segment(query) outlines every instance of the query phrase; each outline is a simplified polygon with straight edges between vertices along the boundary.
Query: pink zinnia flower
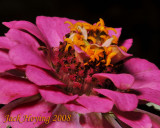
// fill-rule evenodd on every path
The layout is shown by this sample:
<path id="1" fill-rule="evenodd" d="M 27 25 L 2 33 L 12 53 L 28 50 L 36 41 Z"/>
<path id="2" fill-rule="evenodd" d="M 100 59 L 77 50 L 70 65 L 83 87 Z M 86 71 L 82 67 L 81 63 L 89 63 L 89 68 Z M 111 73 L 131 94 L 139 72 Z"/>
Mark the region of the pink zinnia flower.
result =
<path id="1" fill-rule="evenodd" d="M 5 105 L 0 110 L 0 124 L 3 128 L 10 126 L 13 128 L 35 128 L 33 127 L 51 128 L 126 128 L 130 127 L 135 128 L 160 128 L 160 118 L 153 114 L 137 108 L 138 104 L 150 102 L 160 105 L 160 86 L 159 82 L 160 72 L 158 68 L 152 63 L 144 59 L 137 58 L 133 58 L 132 55 L 127 53 L 132 44 L 132 39 L 128 39 L 121 43 L 119 43 L 119 39 L 121 32 L 121 28 L 116 28 L 106 27 L 102 19 L 98 22 L 92 25 L 83 21 L 77 21 L 65 18 L 38 16 L 35 25 L 27 21 L 18 21 L 4 22 L 3 24 L 11 29 L 4 35 L 0 37 L 0 88 L 0 103 Z"/>

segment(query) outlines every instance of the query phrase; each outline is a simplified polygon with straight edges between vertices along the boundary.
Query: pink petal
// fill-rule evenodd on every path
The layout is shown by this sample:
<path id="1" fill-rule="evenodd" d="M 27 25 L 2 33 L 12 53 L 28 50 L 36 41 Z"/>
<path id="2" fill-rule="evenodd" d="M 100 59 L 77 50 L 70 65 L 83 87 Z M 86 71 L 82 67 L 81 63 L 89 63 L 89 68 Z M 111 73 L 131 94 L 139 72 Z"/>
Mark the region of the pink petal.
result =
<path id="1" fill-rule="evenodd" d="M 81 20 L 68 19 L 68 18 L 54 17 L 52 17 L 52 19 L 55 23 L 55 28 L 58 33 L 62 39 L 63 39 L 66 34 L 70 32 L 70 29 L 68 28 L 70 25 L 65 23 L 65 21 L 69 21 L 74 24 L 77 22 L 85 22 Z"/>
<path id="2" fill-rule="evenodd" d="M 14 69 L 15 67 L 11 62 L 11 61 L 7 53 L 0 51 L 0 72 L 4 72 L 11 69 Z"/>
<path id="3" fill-rule="evenodd" d="M 144 88 L 149 88 L 155 90 L 160 91 L 160 83 L 158 82 L 156 82 L 152 81 L 154 82 L 146 81 L 135 81 L 135 82 L 132 87 L 132 89 L 136 89 L 134 90 Z"/>
<path id="4" fill-rule="evenodd" d="M 55 28 L 58 33 L 62 39 L 63 39 L 63 38 L 66 34 L 70 32 L 70 29 L 68 28 L 69 26 L 69 24 L 66 24 L 65 21 L 69 21 L 74 24 L 74 23 L 78 22 L 75 20 L 66 18 L 56 17 L 52 17 L 52 21 L 53 20 L 55 24 Z M 85 22 L 83 21 L 78 21 L 81 22 Z"/>
<path id="5" fill-rule="evenodd" d="M 156 89 L 160 90 L 160 83 L 159 85 L 160 79 L 159 80 L 160 76 L 160 70 L 150 70 L 152 71 L 148 71 L 137 73 L 134 75 L 135 79 L 135 81 L 132 87 L 132 88 L 136 89 L 134 88 L 142 88 L 146 87 L 149 88 Z"/>
<path id="6" fill-rule="evenodd" d="M 139 112 L 147 114 L 150 118 L 152 122 L 152 128 L 160 128 L 160 117 L 156 115 L 149 112 L 143 110 L 137 109 L 136 112 Z"/>
<path id="7" fill-rule="evenodd" d="M 40 30 L 43 34 L 45 38 L 46 38 L 48 42 L 51 47 L 58 47 L 60 42 L 64 40 L 63 39 L 59 34 L 56 28 L 56 25 L 59 26 L 57 22 L 51 17 L 49 17 L 39 16 L 38 18 L 37 16 L 36 23 L 37 25 Z"/>
<path id="8" fill-rule="evenodd" d="M 74 45 L 74 50 L 78 53 L 86 53 L 78 47 L 79 46 Z"/>
<path id="9" fill-rule="evenodd" d="M 150 88 L 139 88 L 141 89 L 136 89 L 136 91 L 138 91 L 137 97 L 142 100 L 149 101 L 154 103 L 160 105 L 160 99 L 157 97 L 160 97 L 160 91 L 159 90 L 155 90 Z"/>
<path id="10" fill-rule="evenodd" d="M 140 72 L 144 72 L 154 70 L 158 70 L 158 67 L 154 64 L 144 59 L 136 58 L 132 58 L 128 60 L 124 63 L 124 71 L 131 74 L 135 74 Z"/>
<path id="11" fill-rule="evenodd" d="M 8 122 L 4 123 L 6 121 L 6 117 L 4 116 L 9 115 L 10 115 L 11 111 L 12 110 L 16 107 L 21 104 L 27 103 L 31 102 L 30 103 L 34 101 L 36 101 L 40 99 L 40 96 L 38 95 L 33 95 L 35 96 L 26 97 L 15 100 L 14 101 L 9 103 L 1 108 L 0 111 L 0 126 L 4 128 L 8 127 L 6 126 L 10 124 L 6 123 Z"/>
<path id="12" fill-rule="evenodd" d="M 36 23 L 38 27 L 43 34 L 47 40 L 50 46 L 53 47 L 58 47 L 60 42 L 64 40 L 63 39 L 65 35 L 66 34 L 70 32 L 70 29 L 68 28 L 69 24 L 66 24 L 63 22 L 67 21 L 71 21 L 73 23 L 77 22 L 74 20 L 68 19 L 66 18 L 52 17 L 38 16 L 36 20 Z"/>
<path id="13" fill-rule="evenodd" d="M 67 95 L 62 92 L 61 91 L 56 89 L 52 90 L 39 89 L 41 96 L 47 101 L 51 102 L 55 104 L 63 104 L 68 102 L 71 101 L 75 100 L 78 96 L 79 95 L 72 95 L 74 96 Z"/>
<path id="14" fill-rule="evenodd" d="M 150 120 L 149 116 L 148 116 L 145 114 L 137 112 L 125 112 L 119 111 L 115 109 L 113 112 L 115 113 L 115 114 L 119 119 L 133 128 L 151 128 L 152 126 L 151 120 Z"/>
<path id="15" fill-rule="evenodd" d="M 132 54 L 129 54 L 127 53 L 117 46 L 113 45 L 111 45 L 112 48 L 112 52 L 118 53 L 111 59 L 111 63 L 115 64 L 116 63 L 127 58 L 132 56 Z"/>
<path id="16" fill-rule="evenodd" d="M 129 74 L 124 74 L 126 73 L 122 74 L 117 74 L 103 73 L 97 73 L 92 76 L 96 78 L 100 81 L 104 81 L 106 79 L 110 79 L 114 84 L 117 88 L 124 90 L 131 88 L 132 85 L 134 81 L 134 77 L 133 76 Z"/>
<path id="17" fill-rule="evenodd" d="M 137 106 L 138 102 L 137 96 L 133 94 L 124 93 L 112 91 L 107 89 L 94 89 L 95 91 L 111 99 L 119 110 L 124 111 L 130 111 L 134 110 Z"/>
<path id="18" fill-rule="evenodd" d="M 55 79 L 54 76 L 53 76 L 42 69 L 32 66 L 27 66 L 26 71 L 26 75 L 28 79 L 36 84 L 41 86 L 42 85 L 61 85 L 65 86 L 65 84 Z"/>
<path id="19" fill-rule="evenodd" d="M 120 45 L 126 47 L 128 51 L 131 47 L 133 42 L 133 39 L 128 39 L 126 40 Z"/>
<path id="20" fill-rule="evenodd" d="M 46 61 L 43 56 L 40 56 L 35 50 L 34 51 L 32 47 L 22 44 L 18 45 L 11 49 L 9 53 L 10 57 L 12 60 L 14 64 L 19 65 L 24 65 L 28 64 L 38 66 L 46 69 L 50 69 L 50 68 L 45 61 Z"/>
<path id="21" fill-rule="evenodd" d="M 160 82 L 159 84 L 160 80 L 159 78 L 160 76 L 160 70 L 150 70 L 152 71 L 148 71 L 137 73 L 134 75 L 135 79 L 135 81 L 132 87 L 133 89 L 144 88 L 150 88 L 155 90 L 160 91 Z"/>
<path id="22" fill-rule="evenodd" d="M 135 79 L 138 81 L 149 81 L 152 82 L 150 81 L 156 82 L 160 82 L 160 78 L 159 80 L 160 76 L 160 70 L 150 70 L 152 71 L 147 71 L 138 73 L 134 75 Z"/>
<path id="23" fill-rule="evenodd" d="M 84 106 L 72 103 L 68 103 L 63 105 L 70 111 L 73 111 L 79 113 L 88 113 L 92 112 L 90 111 L 86 108 Z"/>
<path id="24" fill-rule="evenodd" d="M 101 113 L 87 113 L 89 114 L 85 114 L 80 116 L 80 121 L 83 128 L 113 128 L 108 122 L 107 120 L 103 118 Z M 118 128 L 117 126 L 116 128 Z"/>
<path id="25" fill-rule="evenodd" d="M 32 24 L 31 22 L 25 21 L 12 21 L 10 22 L 3 22 L 4 25 L 12 29 L 16 29 L 28 31 L 30 33 L 34 35 L 42 41 L 45 42 L 45 40 L 42 34 L 36 26 L 37 25 Z"/>
<path id="26" fill-rule="evenodd" d="M 79 121 L 79 117 L 78 113 L 68 111 L 63 105 L 57 105 L 57 109 L 56 107 L 55 110 L 54 109 L 53 114 L 49 124 L 48 125 L 46 124 L 45 123 L 38 127 L 41 128 L 82 128 L 82 126 L 81 126 Z"/>
<path id="27" fill-rule="evenodd" d="M 7 35 L 5 36 L 9 38 L 9 39 L 14 41 L 20 44 L 24 44 L 32 46 L 34 49 L 37 49 L 39 46 L 38 42 L 30 35 L 27 33 L 23 32 L 19 30 L 14 29 L 10 29 L 5 35 Z"/>
<path id="28" fill-rule="evenodd" d="M 109 33 L 108 34 L 109 36 L 113 36 L 114 34 L 118 39 L 120 37 L 122 28 L 114 28 L 117 32 L 116 34 L 114 31 L 110 30 L 108 31 Z"/>
<path id="29" fill-rule="evenodd" d="M 50 103 L 46 102 L 45 102 L 41 100 L 41 101 L 36 102 L 28 104 L 24 104 L 19 106 L 11 111 L 10 117 L 18 117 L 16 118 L 17 120 L 19 115 L 19 120 L 14 122 L 15 121 L 11 122 L 7 122 L 13 127 L 11 128 L 22 128 L 20 127 L 27 128 L 31 128 L 36 127 L 43 123 L 49 123 L 50 121 L 49 119 L 51 118 L 52 112 L 54 108 L 54 105 Z M 42 121 L 42 117 L 46 119 L 44 119 Z M 39 120 L 38 118 L 39 116 Z M 40 118 L 41 116 L 41 120 Z"/>
<path id="30" fill-rule="evenodd" d="M 82 62 L 87 62 L 85 61 L 89 60 L 90 57 L 82 50 L 78 47 L 75 45 L 74 44 L 75 54 L 75 55 L 78 61 L 84 63 Z"/>
<path id="31" fill-rule="evenodd" d="M 37 94 L 38 92 L 37 86 L 36 86 L 33 84 L 27 81 L 22 79 L 9 76 L 5 76 L 7 77 L 0 77 L 0 88 L 1 86 L 0 95 L 1 95 L 0 99 L 0 103 L 2 104 L 6 104 L 13 100 L 17 99 L 18 98 L 30 96 Z"/>
<path id="32" fill-rule="evenodd" d="M 81 97 L 80 95 L 76 101 L 87 109 L 92 112 L 101 112 L 103 113 L 108 112 L 112 109 L 113 105 L 113 102 L 109 100 L 106 98 L 102 98 L 95 96 L 90 96 L 82 95 Z"/>
<path id="33" fill-rule="evenodd" d="M 12 41 L 6 37 L 0 37 L 0 48 L 9 49 L 16 45 L 17 43 L 18 42 Z"/>

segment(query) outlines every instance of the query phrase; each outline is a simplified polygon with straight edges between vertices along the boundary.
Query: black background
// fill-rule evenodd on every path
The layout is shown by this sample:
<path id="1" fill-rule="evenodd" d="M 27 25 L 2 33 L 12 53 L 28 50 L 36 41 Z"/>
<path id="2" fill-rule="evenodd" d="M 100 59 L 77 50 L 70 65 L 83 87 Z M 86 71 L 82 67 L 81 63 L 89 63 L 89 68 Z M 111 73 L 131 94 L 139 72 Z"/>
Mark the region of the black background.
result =
<path id="1" fill-rule="evenodd" d="M 97 0 L 98 1 L 76 0 L 68 0 L 64 1 L 60 0 L 54 1 L 56 0 L 43 0 L 45 1 L 39 0 L 0 0 L 0 22 L 6 21 L 19 20 L 27 20 L 31 22 L 35 23 L 36 16 L 40 15 L 51 16 L 66 17 L 78 20 L 84 20 L 90 23 L 98 22 L 99 18 L 103 18 L 107 26 L 116 27 L 122 27 L 122 34 L 119 40 L 124 40 L 128 38 L 133 38 L 134 42 L 132 48 L 128 51 L 133 54 L 137 57 L 144 58 L 156 64 L 160 68 L 160 37 L 160 3 L 159 5 L 160 0 L 130 0 L 126 1 L 122 0 L 107 0 L 103 1 Z M 0 24 L 0 36 L 5 35 L 3 34 L 9 30 L 1 24 Z M 154 113 L 159 114 L 155 110 Z"/>
<path id="2" fill-rule="evenodd" d="M 36 16 L 40 15 L 66 17 L 78 20 L 78 19 L 86 21 L 92 23 L 98 22 L 99 18 L 103 18 L 107 26 L 116 27 L 123 27 L 122 34 L 119 40 L 123 40 L 129 38 L 134 38 L 134 43 L 132 47 L 129 52 L 134 54 L 134 56 L 144 58 L 156 64 L 160 69 L 160 49 L 160 3 L 159 5 L 160 0 L 127 0 L 129 1 L 119 0 L 92 1 L 82 0 L 67 0 L 65 1 L 59 0 L 5 0 L 0 0 L 0 22 L 6 21 L 19 20 L 27 20 L 35 23 Z M 4 35 L 4 34 L 8 29 L 0 23 L 0 35 Z"/>

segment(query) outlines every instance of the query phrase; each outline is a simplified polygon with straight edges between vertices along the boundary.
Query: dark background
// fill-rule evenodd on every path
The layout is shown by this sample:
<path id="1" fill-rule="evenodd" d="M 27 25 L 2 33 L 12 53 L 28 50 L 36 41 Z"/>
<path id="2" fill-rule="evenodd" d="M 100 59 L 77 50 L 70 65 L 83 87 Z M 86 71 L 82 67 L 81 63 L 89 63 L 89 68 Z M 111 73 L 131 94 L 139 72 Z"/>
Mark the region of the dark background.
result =
<path id="1" fill-rule="evenodd" d="M 93 23 L 98 21 L 100 17 L 104 19 L 106 26 L 117 27 L 123 27 L 122 34 L 119 40 L 123 40 L 129 38 L 134 38 L 134 44 L 129 52 L 134 54 L 134 56 L 144 58 L 156 64 L 160 69 L 160 50 L 159 52 L 160 46 L 160 7 L 159 0 L 130 0 L 126 1 L 122 0 L 111 0 L 99 1 L 101 0 L 96 1 L 92 1 L 88 2 L 87 0 L 68 0 L 64 1 L 60 0 L 43 0 L 45 1 L 39 0 L 0 0 L 0 22 L 6 21 L 19 20 L 27 20 L 32 22 L 36 22 L 35 21 L 36 16 L 40 15 L 51 16 L 68 17 L 68 18 L 84 20 L 88 22 Z M 3 35 L 8 29 L 1 24 L 0 25 L 0 35 Z"/>

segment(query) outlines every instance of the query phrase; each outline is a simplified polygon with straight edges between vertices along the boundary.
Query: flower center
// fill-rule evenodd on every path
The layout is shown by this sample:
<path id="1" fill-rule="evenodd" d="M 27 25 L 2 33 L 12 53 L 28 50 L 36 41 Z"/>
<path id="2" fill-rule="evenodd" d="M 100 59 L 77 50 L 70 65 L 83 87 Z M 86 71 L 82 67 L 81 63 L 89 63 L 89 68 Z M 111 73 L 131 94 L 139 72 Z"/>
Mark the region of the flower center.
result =
<path id="1" fill-rule="evenodd" d="M 98 73 L 113 73 L 117 72 L 117 67 L 119 66 L 111 64 L 111 60 L 115 55 L 116 57 L 117 53 L 114 49 L 114 45 L 115 47 L 118 43 L 118 40 L 116 36 L 109 36 L 109 30 L 113 31 L 114 33 L 118 33 L 117 32 L 114 28 L 108 27 L 105 26 L 104 22 L 100 17 L 100 19 L 97 23 L 92 25 L 88 23 L 82 22 L 78 22 L 74 24 L 68 21 L 64 22 L 70 24 L 69 29 L 70 27 L 70 33 L 66 34 L 66 37 L 63 42 L 60 43 L 59 49 L 58 51 L 54 49 L 53 50 L 55 57 L 54 62 L 54 66 L 56 70 L 59 75 L 60 79 L 68 85 L 67 90 L 67 92 L 75 93 L 80 95 L 84 93 L 92 93 L 90 92 L 92 88 L 98 85 L 97 81 L 93 78 L 92 77 L 93 74 Z M 122 47 L 122 50 L 126 50 L 126 49 Z"/>
<path id="2" fill-rule="evenodd" d="M 87 54 L 90 58 L 89 62 L 94 62 L 97 61 L 97 64 L 104 63 L 106 64 L 106 66 L 110 65 L 111 61 L 111 58 L 115 56 L 116 54 L 117 53 L 112 50 L 112 47 L 108 47 L 111 45 L 116 45 L 118 44 L 118 40 L 116 36 L 115 35 L 109 36 L 109 30 L 111 30 L 115 33 L 117 33 L 117 32 L 114 28 L 108 27 L 105 26 L 104 22 L 100 17 L 100 21 L 95 24 L 91 25 L 92 24 L 82 22 L 78 22 L 74 24 L 68 21 L 64 22 L 70 24 L 70 26 L 69 27 L 71 32 L 67 35 L 68 37 L 63 40 L 67 42 L 67 44 L 65 50 L 66 52 L 70 46 L 71 47 L 74 48 L 75 46 L 79 48 Z M 88 63 L 88 62 L 86 63 L 87 65 Z"/>

